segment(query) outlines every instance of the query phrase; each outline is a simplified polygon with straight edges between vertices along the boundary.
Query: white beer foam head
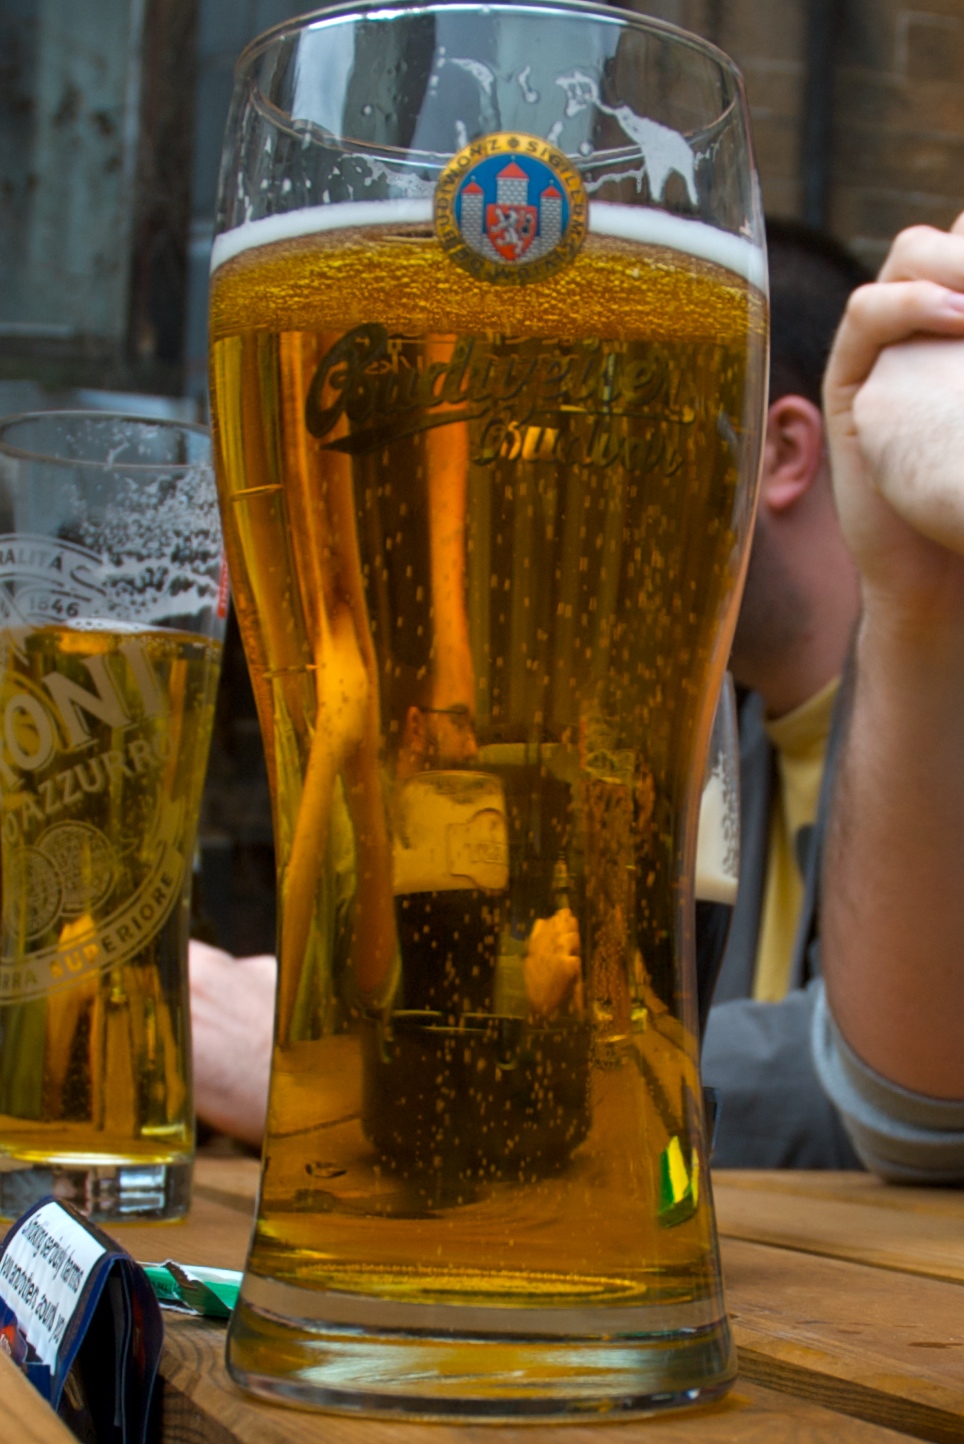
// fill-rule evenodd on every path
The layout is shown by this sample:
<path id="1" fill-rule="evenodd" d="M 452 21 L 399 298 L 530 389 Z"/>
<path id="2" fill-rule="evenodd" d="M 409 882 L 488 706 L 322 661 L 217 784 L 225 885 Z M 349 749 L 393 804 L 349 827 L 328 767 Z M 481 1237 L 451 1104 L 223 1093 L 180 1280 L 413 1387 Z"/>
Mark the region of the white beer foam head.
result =
<path id="1" fill-rule="evenodd" d="M 654 208 L 626 206 L 607 202 L 589 202 L 589 230 L 595 234 L 665 247 L 714 263 L 738 275 L 765 293 L 767 284 L 765 251 L 744 237 L 725 232 L 700 221 L 674 216 Z M 383 225 L 432 225 L 434 204 L 429 198 L 374 201 L 345 202 L 316 206 L 247 222 L 216 237 L 211 258 L 212 275 L 223 264 L 250 249 L 331 231 Z"/>

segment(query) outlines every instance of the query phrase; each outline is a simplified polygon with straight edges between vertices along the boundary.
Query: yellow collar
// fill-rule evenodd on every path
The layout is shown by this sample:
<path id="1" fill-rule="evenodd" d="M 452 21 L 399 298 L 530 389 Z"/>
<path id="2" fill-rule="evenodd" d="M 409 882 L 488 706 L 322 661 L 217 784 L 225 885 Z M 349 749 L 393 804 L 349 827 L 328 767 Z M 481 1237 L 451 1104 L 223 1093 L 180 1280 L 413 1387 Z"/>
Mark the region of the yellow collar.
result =
<path id="1" fill-rule="evenodd" d="M 765 721 L 765 730 L 773 746 L 785 755 L 798 755 L 807 752 L 819 743 L 824 743 L 829 735 L 834 705 L 840 684 L 840 677 L 835 677 L 813 696 L 782 717 Z"/>

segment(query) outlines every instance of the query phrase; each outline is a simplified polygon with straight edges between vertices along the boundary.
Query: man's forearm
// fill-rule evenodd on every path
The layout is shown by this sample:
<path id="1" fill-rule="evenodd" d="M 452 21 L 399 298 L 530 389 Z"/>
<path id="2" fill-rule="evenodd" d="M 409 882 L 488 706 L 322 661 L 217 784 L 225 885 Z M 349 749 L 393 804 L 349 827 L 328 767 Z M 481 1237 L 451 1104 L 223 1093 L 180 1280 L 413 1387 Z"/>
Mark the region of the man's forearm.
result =
<path id="1" fill-rule="evenodd" d="M 854 1052 L 880 1074 L 916 1092 L 940 1098 L 964 1098 L 964 1056 L 958 1027 L 948 1028 L 948 1020 L 964 1017 L 964 620 L 919 617 L 913 625 L 871 601 L 859 630 L 853 710 L 839 769 L 827 846 L 822 929 L 822 957 L 829 1000 L 837 1023 Z"/>

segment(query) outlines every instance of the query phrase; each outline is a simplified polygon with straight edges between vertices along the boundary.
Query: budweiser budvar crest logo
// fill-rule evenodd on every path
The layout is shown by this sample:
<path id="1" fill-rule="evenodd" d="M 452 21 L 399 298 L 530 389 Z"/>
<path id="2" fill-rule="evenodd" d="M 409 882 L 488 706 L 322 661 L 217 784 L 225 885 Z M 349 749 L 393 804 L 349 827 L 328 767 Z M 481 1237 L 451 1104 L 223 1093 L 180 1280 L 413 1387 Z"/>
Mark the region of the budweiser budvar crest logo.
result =
<path id="1" fill-rule="evenodd" d="M 588 204 L 580 173 L 563 153 L 539 138 L 518 133 L 498 133 L 473 142 L 454 156 L 440 175 L 435 194 L 435 225 L 439 239 L 452 260 L 479 279 L 500 284 L 522 284 L 545 279 L 572 261 L 581 246 L 587 230 Z"/>

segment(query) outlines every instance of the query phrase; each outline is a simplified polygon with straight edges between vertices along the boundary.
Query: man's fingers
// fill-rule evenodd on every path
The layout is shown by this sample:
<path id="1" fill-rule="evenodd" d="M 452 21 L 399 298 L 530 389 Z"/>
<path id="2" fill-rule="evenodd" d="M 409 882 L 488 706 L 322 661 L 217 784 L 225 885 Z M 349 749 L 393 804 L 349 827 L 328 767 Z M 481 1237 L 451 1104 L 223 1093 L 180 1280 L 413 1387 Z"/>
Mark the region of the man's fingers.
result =
<path id="1" fill-rule="evenodd" d="M 863 286 L 853 293 L 832 350 L 824 385 L 824 394 L 828 415 L 833 415 L 843 405 L 849 405 L 851 390 L 864 382 L 883 348 L 921 335 L 964 336 L 964 295 L 929 281 L 918 280 Z"/>
<path id="2" fill-rule="evenodd" d="M 895 282 L 928 279 L 951 289 L 964 291 L 964 215 L 955 222 L 955 228 L 949 233 L 927 226 L 914 226 L 900 233 L 895 240 L 878 276 L 879 282 Z"/>
<path id="3" fill-rule="evenodd" d="M 853 416 L 860 447 L 873 472 L 876 489 L 904 521 L 922 536 L 959 555 L 964 554 L 964 339 L 919 339 L 882 352 L 870 376 L 854 398 Z M 915 428 L 907 430 L 905 417 L 914 416 Z"/>

